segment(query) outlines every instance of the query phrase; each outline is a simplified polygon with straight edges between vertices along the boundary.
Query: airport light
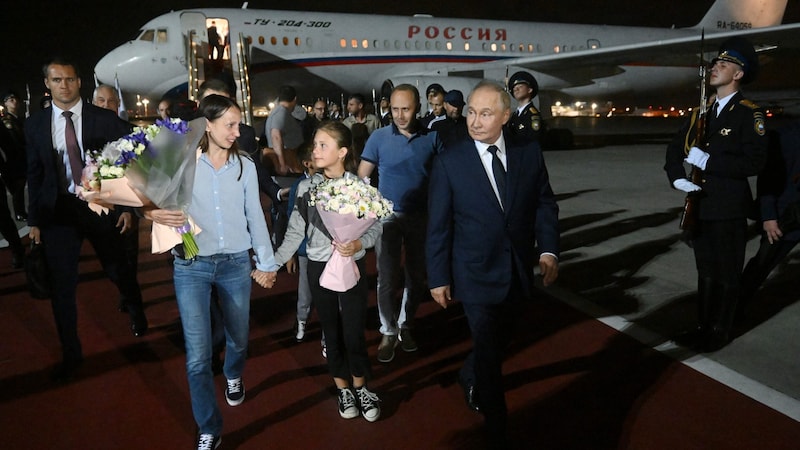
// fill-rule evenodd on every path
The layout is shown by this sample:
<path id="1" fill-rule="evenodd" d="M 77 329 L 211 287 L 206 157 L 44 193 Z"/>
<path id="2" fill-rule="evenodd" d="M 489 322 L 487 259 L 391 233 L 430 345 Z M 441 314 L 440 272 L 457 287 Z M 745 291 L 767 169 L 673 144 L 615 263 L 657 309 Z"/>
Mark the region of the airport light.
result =
<path id="1" fill-rule="evenodd" d="M 144 116 L 147 116 L 148 112 L 147 111 L 147 107 L 149 103 L 149 101 L 147 98 L 143 98 L 141 101 L 144 107 Z"/>

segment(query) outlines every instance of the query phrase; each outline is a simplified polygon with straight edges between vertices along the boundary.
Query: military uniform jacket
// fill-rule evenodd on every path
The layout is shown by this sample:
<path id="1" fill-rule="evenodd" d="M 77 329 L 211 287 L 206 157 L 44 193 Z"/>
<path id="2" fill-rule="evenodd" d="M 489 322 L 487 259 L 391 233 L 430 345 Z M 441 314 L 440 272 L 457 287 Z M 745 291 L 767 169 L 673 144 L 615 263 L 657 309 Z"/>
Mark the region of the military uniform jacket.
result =
<path id="1" fill-rule="evenodd" d="M 540 137 L 544 130 L 544 124 L 541 114 L 538 109 L 533 106 L 533 103 L 529 103 L 523 110 L 521 114 L 515 110 L 512 114 L 506 126 L 509 133 L 515 142 L 523 143 L 536 141 L 540 142 Z"/>
<path id="2" fill-rule="evenodd" d="M 688 178 L 683 159 L 694 144 L 710 155 L 700 183 L 702 191 L 699 197 L 699 219 L 704 220 L 725 220 L 748 217 L 752 209 L 753 200 L 748 177 L 757 175 L 766 163 L 768 143 L 764 123 L 764 111 L 737 92 L 719 113 L 716 119 L 710 117 L 706 135 L 706 144 L 697 145 L 695 141 L 694 117 L 684 125 L 676 137 L 667 147 L 665 170 L 671 184 L 677 179 Z"/>

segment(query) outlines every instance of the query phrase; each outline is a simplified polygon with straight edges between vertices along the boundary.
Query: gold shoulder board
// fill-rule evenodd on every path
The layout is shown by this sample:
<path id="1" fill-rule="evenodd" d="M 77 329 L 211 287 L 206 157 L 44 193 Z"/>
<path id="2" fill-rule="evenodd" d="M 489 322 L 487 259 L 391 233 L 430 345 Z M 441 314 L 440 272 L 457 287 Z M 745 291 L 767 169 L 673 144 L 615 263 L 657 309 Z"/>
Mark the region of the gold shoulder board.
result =
<path id="1" fill-rule="evenodd" d="M 756 109 L 760 107 L 759 106 L 750 100 L 746 99 L 744 99 L 739 102 L 742 105 L 752 109 Z"/>

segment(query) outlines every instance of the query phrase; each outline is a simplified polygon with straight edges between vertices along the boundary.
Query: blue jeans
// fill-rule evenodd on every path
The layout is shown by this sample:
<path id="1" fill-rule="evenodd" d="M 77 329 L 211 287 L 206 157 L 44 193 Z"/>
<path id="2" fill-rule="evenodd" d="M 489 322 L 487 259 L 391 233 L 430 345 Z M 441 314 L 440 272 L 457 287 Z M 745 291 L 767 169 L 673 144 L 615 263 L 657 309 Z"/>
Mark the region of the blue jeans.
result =
<path id="1" fill-rule="evenodd" d="M 193 412 L 200 434 L 207 433 L 219 436 L 222 429 L 222 418 L 216 400 L 211 362 L 212 350 L 212 334 L 210 314 L 210 294 L 212 285 L 216 286 L 222 311 L 226 340 L 225 362 L 223 370 L 227 379 L 241 378 L 244 367 L 248 344 L 251 283 L 250 273 L 252 269 L 248 251 L 237 253 L 198 257 L 188 260 L 176 257 L 174 264 L 174 283 L 184 336 L 186 351 L 186 367 Z"/>

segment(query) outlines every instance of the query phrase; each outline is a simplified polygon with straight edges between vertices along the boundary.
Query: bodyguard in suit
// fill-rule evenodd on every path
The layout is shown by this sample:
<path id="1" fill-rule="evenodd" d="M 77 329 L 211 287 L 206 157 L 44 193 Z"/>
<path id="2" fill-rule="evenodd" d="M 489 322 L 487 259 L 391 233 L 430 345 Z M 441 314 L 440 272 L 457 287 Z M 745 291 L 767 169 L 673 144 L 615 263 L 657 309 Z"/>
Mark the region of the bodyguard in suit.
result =
<path id="1" fill-rule="evenodd" d="M 554 282 L 558 274 L 558 209 L 540 148 L 537 142 L 522 144 L 512 142 L 502 130 L 510 115 L 510 97 L 499 84 L 483 81 L 477 85 L 468 98 L 467 124 L 470 137 L 450 144 L 434 160 L 429 189 L 429 221 L 426 253 L 429 283 L 434 300 L 444 308 L 455 300 L 461 301 L 469 323 L 474 347 L 459 374 L 459 381 L 465 391 L 468 406 L 483 413 L 492 448 L 498 448 L 505 444 L 507 415 L 502 378 L 503 353 L 510 338 L 508 333 L 521 301 L 532 298 L 534 267 L 538 262 L 545 287 Z"/>
<path id="2" fill-rule="evenodd" d="M 758 60 L 752 45 L 742 38 L 733 38 L 723 43 L 717 56 L 712 61 L 709 73 L 709 86 L 716 90 L 716 95 L 707 115 L 707 130 L 704 142 L 696 142 L 696 127 L 689 120 L 667 148 L 664 168 L 673 187 L 684 192 L 697 192 L 698 223 L 691 242 L 694 251 L 698 277 L 698 325 L 696 329 L 679 337 L 678 342 L 704 352 L 715 351 L 727 345 L 740 288 L 740 279 L 745 255 L 747 218 L 753 203 L 748 177 L 757 175 L 765 165 L 767 153 L 767 141 L 763 110 L 742 95 L 740 86 L 753 80 L 758 66 Z M 696 185 L 687 179 L 684 161 L 702 171 L 701 184 Z"/>
<path id="3" fill-rule="evenodd" d="M 46 258 L 52 270 L 53 284 L 52 308 L 62 348 L 63 360 L 53 374 L 54 378 L 62 380 L 70 377 L 83 358 L 77 327 L 76 291 L 79 273 L 78 265 L 82 242 L 85 237 L 91 242 L 104 269 L 123 297 L 131 318 L 131 330 L 135 336 L 142 336 L 147 330 L 147 321 L 143 311 L 141 294 L 135 274 L 121 249 L 123 241 L 115 220 L 109 215 L 98 215 L 90 210 L 87 203 L 75 195 L 86 152 L 93 149 L 101 149 L 104 144 L 117 139 L 129 132 L 129 126 L 112 112 L 81 101 L 80 92 L 81 82 L 76 64 L 64 59 L 54 59 L 44 66 L 44 83 L 52 93 L 53 105 L 28 118 L 25 128 L 28 151 L 29 226 L 31 239 L 44 244 Z"/>
<path id="4" fill-rule="evenodd" d="M 800 228 L 788 228 L 788 223 L 781 220 L 787 209 L 800 202 L 800 121 L 796 121 L 777 132 L 771 132 L 768 159 L 765 167 L 758 177 L 757 188 L 757 199 L 763 231 L 758 252 L 746 264 L 742 277 L 740 302 L 737 306 L 738 316 L 743 318 L 757 291 L 773 269 L 779 264 L 800 241 Z"/>

